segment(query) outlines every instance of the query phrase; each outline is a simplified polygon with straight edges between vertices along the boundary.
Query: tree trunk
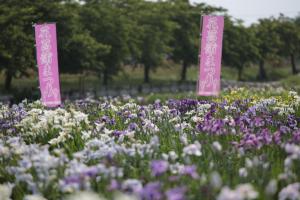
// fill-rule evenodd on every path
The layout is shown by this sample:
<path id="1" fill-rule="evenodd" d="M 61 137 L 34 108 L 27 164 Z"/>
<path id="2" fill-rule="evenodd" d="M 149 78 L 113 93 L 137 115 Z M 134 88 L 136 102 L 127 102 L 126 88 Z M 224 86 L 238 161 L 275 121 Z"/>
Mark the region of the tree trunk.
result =
<path id="1" fill-rule="evenodd" d="M 13 75 L 10 71 L 6 71 L 5 76 L 5 83 L 4 87 L 5 85 L 5 90 L 8 91 L 11 89 L 11 86 Z"/>
<path id="2" fill-rule="evenodd" d="M 82 86 L 82 94 L 85 94 L 85 76 L 86 78 L 85 72 L 82 72 L 81 77 L 82 75 L 82 80 L 81 78 L 82 84 L 81 82 Z"/>
<path id="3" fill-rule="evenodd" d="M 84 86 L 84 82 L 83 78 L 84 80 L 84 75 L 83 70 L 81 70 L 79 76 L 79 89 L 80 93 L 84 93 L 84 88 L 83 90 Z"/>
<path id="4" fill-rule="evenodd" d="M 241 81 L 242 79 L 242 75 L 243 69 L 244 68 L 240 67 L 238 69 L 238 81 Z"/>
<path id="5" fill-rule="evenodd" d="M 293 53 L 291 53 L 290 58 L 291 59 L 292 71 L 293 75 L 297 74 L 298 72 L 297 68 L 296 67 L 295 58 Z"/>
<path id="6" fill-rule="evenodd" d="M 260 60 L 259 63 L 259 69 L 258 80 L 266 80 L 267 79 L 267 75 L 264 67 L 264 60 Z"/>
<path id="7" fill-rule="evenodd" d="M 186 76 L 188 65 L 186 61 L 183 61 L 181 75 L 181 79 L 179 80 L 183 81 L 181 82 L 186 81 Z"/>
<path id="8" fill-rule="evenodd" d="M 79 91 L 82 92 L 82 75 L 80 74 L 78 78 L 78 83 Z"/>
<path id="9" fill-rule="evenodd" d="M 146 65 L 144 67 L 144 83 L 149 83 L 150 81 L 149 72 L 150 74 L 150 66 Z"/>
<path id="10" fill-rule="evenodd" d="M 108 85 L 109 75 L 108 74 L 108 70 L 105 68 L 103 72 L 103 85 L 106 86 Z"/>

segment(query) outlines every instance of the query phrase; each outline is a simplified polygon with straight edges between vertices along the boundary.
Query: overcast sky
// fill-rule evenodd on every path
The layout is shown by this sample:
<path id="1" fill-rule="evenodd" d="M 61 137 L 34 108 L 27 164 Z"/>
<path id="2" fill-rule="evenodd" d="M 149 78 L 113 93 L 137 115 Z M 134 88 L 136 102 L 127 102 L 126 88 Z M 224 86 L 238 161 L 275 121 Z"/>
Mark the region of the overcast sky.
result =
<path id="1" fill-rule="evenodd" d="M 227 9 L 229 14 L 234 17 L 244 20 L 246 25 L 250 25 L 251 23 L 255 22 L 260 18 L 264 18 L 272 16 L 278 16 L 280 12 L 289 17 L 294 17 L 300 14 L 300 0 L 191 0 L 191 2 L 204 2 L 210 5 L 221 6 Z"/>

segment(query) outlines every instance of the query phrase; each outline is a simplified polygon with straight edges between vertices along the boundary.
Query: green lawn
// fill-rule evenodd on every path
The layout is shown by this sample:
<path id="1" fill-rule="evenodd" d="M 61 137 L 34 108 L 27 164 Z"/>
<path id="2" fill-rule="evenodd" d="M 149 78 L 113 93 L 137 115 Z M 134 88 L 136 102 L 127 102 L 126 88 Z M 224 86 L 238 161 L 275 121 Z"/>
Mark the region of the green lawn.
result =
<path id="1" fill-rule="evenodd" d="M 62 91 L 76 91 L 92 89 L 98 90 L 103 86 L 101 80 L 93 73 L 88 73 L 84 74 L 73 75 L 69 74 L 61 74 L 60 77 Z M 152 85 L 159 85 L 177 82 L 180 78 L 181 67 L 177 64 L 168 63 L 151 72 L 150 76 Z M 134 86 L 143 84 L 143 68 L 134 68 L 126 66 L 118 74 L 114 76 L 112 81 L 109 84 L 110 87 L 115 87 Z M 266 66 L 267 74 L 270 80 L 276 81 L 281 80 L 288 86 L 296 84 L 300 86 L 300 82 L 297 76 L 291 76 L 291 71 L 290 67 L 281 67 L 271 68 L 271 66 Z M 12 86 L 12 94 L 16 91 L 22 91 L 27 90 L 31 91 L 38 90 L 38 81 L 36 73 L 32 76 L 27 78 L 13 79 Z M 258 69 L 256 65 L 251 67 L 245 68 L 242 78 L 245 81 L 256 81 Z M 223 80 L 237 80 L 237 69 L 223 66 L 221 75 Z M 187 69 L 187 81 L 196 81 L 198 76 L 198 66 L 193 66 Z M 3 74 L 0 74 L 0 91 L 3 95 L 4 91 L 3 87 L 4 79 Z"/>

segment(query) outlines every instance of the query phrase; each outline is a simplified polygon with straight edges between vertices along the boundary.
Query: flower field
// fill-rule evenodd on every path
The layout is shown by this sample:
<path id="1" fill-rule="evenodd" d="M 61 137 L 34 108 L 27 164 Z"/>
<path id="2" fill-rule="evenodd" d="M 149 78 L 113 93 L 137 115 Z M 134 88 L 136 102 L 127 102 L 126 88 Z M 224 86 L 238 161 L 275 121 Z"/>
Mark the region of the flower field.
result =
<path id="1" fill-rule="evenodd" d="M 20 200 L 46 199 L 50 200 L 61 199 L 133 199 L 156 200 L 165 199 L 172 200 L 195 199 L 239 200 L 246 199 L 300 199 L 300 106 L 300 97 L 296 92 L 279 89 L 258 90 L 248 89 L 237 89 L 223 92 L 221 96 L 215 98 L 163 99 L 150 102 L 143 98 L 120 97 L 116 98 L 87 99 L 74 102 L 66 102 L 61 108 L 47 109 L 38 102 L 29 103 L 25 101 L 21 104 L 12 106 L 0 105 L 0 199 L 13 199 Z"/>

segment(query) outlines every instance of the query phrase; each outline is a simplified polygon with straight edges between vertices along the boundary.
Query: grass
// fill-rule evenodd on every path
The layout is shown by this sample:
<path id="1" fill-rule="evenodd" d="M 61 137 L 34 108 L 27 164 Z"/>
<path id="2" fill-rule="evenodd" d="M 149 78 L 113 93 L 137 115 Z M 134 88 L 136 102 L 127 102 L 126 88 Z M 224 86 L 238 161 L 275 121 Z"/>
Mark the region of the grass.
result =
<path id="1" fill-rule="evenodd" d="M 90 90 L 99 90 L 103 85 L 100 79 L 93 73 L 86 73 L 84 74 L 61 74 L 60 77 L 61 89 L 63 92 L 74 91 L 78 91 L 80 92 Z M 181 67 L 180 65 L 169 62 L 151 72 L 150 75 L 152 85 L 156 85 L 176 83 L 180 80 Z M 135 86 L 143 84 L 143 68 L 139 67 L 135 68 L 125 66 L 118 74 L 114 76 L 108 87 L 117 87 L 122 88 L 125 86 Z M 294 84 L 300 85 L 299 81 L 297 80 L 297 76 L 291 76 L 291 71 L 290 67 L 272 67 L 267 64 L 266 69 L 269 80 L 276 81 L 280 80 L 287 86 L 294 86 Z M 38 88 L 39 85 L 36 71 L 30 76 L 32 77 L 13 79 L 12 84 L 12 90 L 8 93 L 12 94 L 19 93 L 29 93 L 34 92 L 39 93 Z M 244 69 L 242 77 L 242 80 L 247 81 L 257 81 L 258 66 L 252 66 Z M 224 66 L 223 65 L 221 75 L 222 79 L 229 80 L 237 80 L 237 69 Z M 196 81 L 198 77 L 198 67 L 194 65 L 188 68 L 187 73 L 187 81 Z M 0 94 L 5 94 L 4 87 L 4 75 L 0 73 Z"/>
<path id="2" fill-rule="evenodd" d="M 295 88 L 299 88 L 300 86 L 300 74 L 296 74 L 298 75 L 289 76 L 281 80 L 281 81 L 286 87 Z"/>

